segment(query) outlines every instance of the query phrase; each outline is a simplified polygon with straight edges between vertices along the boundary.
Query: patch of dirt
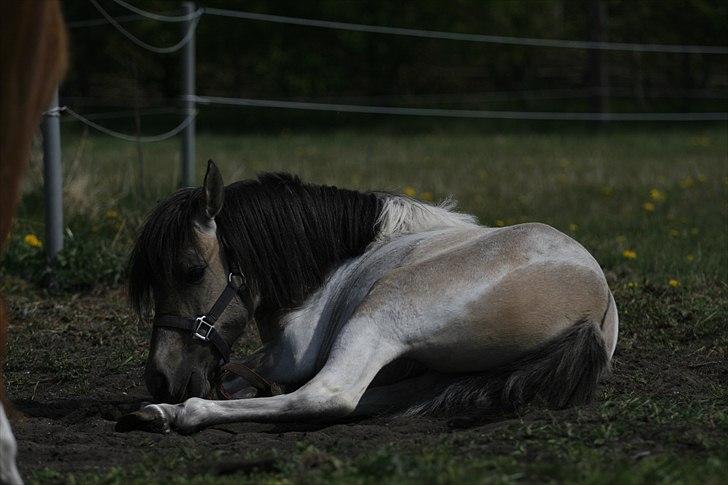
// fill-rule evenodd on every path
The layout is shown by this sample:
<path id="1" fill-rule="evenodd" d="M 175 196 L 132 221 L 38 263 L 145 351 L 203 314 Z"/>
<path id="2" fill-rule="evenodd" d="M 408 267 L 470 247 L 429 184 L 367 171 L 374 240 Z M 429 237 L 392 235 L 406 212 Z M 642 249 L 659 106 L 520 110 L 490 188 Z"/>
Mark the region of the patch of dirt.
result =
<path id="1" fill-rule="evenodd" d="M 709 414 L 716 392 L 728 370 L 724 357 L 698 347 L 675 351 L 639 343 L 628 324 L 623 327 L 626 345 L 618 347 L 612 375 L 604 380 L 594 404 L 575 409 L 552 411 L 531 407 L 517 416 L 503 416 L 479 419 L 374 419 L 338 424 L 277 424 L 243 423 L 215 427 L 190 436 L 175 434 L 159 435 L 142 432 L 118 433 L 114 431 L 115 420 L 150 399 L 141 383 L 147 329 L 138 327 L 126 310 L 119 290 L 74 297 L 42 295 L 14 296 L 9 299 L 13 324 L 7 365 L 8 393 L 15 405 L 13 424 L 19 447 L 19 466 L 24 474 L 47 468 L 60 471 L 104 470 L 149 461 L 176 461 L 175 473 L 215 472 L 220 473 L 277 470 L 282 459 L 305 444 L 339 457 L 355 457 L 387 445 L 401 452 L 448 445 L 464 457 L 491 454 L 510 454 L 520 447 L 527 447 L 520 460 L 541 460 L 553 453 L 551 442 L 579 440 L 610 454 L 630 457 L 665 451 L 704 453 L 709 442 L 719 440 L 720 426 L 711 423 Z M 704 411 L 693 409 L 695 403 L 706 402 Z M 614 432 L 602 431 L 607 427 L 614 427 Z"/>

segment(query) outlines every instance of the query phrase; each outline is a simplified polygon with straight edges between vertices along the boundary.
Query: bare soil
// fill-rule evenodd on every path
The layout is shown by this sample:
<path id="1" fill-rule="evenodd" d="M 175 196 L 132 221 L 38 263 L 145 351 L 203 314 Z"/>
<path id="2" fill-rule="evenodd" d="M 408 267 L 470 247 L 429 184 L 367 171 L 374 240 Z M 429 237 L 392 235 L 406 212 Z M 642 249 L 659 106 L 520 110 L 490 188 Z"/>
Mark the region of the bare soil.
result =
<path id="1" fill-rule="evenodd" d="M 18 284 L 10 290 L 11 326 L 6 369 L 9 395 L 15 406 L 13 422 L 19 445 L 19 465 L 23 475 L 45 481 L 43 471 L 53 470 L 55 479 L 70 473 L 103 473 L 115 467 L 125 468 L 142 465 L 151 469 L 152 476 L 242 473 L 281 473 L 295 457 L 299 466 L 313 468 L 360 459 L 383 449 L 406 455 L 422 454 L 424 450 L 446 450 L 458 460 L 478 460 L 486 457 L 509 457 L 522 464 L 547 462 L 556 459 L 579 459 L 592 450 L 611 460 L 635 462 L 646 457 L 675 456 L 707 461 L 726 443 L 725 383 L 728 367 L 724 355 L 705 343 L 716 342 L 716 336 L 686 337 L 674 332 L 661 344 L 640 337 L 640 327 L 624 323 L 611 375 L 605 379 L 594 402 L 586 407 L 555 411 L 533 406 L 514 416 L 494 416 L 471 419 L 374 419 L 338 424 L 275 424 L 245 423 L 215 427 L 190 436 L 114 432 L 115 420 L 150 399 L 141 382 L 148 329 L 136 323 L 125 309 L 122 290 L 100 290 L 78 295 L 53 295 Z"/>

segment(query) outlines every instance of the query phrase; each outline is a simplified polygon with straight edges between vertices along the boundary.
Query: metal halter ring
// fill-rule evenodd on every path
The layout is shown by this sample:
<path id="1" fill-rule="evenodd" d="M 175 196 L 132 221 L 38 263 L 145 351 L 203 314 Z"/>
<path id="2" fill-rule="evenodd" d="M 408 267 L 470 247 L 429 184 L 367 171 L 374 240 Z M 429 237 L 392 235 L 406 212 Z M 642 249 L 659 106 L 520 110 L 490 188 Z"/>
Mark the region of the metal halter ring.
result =
<path id="1" fill-rule="evenodd" d="M 206 315 L 202 315 L 195 319 L 196 326 L 193 334 L 193 338 L 199 339 L 203 341 L 208 341 L 210 335 L 214 328 L 215 327 L 206 320 Z M 200 330 L 203 326 L 203 325 L 208 328 Z"/>
<path id="2" fill-rule="evenodd" d="M 231 284 L 233 283 L 233 278 L 236 277 L 240 278 L 240 285 L 238 285 L 238 290 L 246 285 L 246 280 L 244 275 L 240 272 L 230 272 L 228 275 L 228 283 Z"/>

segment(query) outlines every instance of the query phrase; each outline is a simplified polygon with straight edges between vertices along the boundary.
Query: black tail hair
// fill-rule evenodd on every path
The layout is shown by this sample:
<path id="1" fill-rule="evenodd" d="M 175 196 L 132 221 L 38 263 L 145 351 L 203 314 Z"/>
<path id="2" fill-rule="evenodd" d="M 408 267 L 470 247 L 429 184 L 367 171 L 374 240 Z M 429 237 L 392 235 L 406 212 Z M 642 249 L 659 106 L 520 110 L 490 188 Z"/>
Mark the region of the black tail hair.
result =
<path id="1" fill-rule="evenodd" d="M 444 386 L 435 396 L 408 409 L 404 415 L 450 415 L 463 412 L 491 412 L 515 410 L 538 397 L 544 399 L 549 407 L 560 409 L 589 402 L 594 394 L 599 380 L 609 367 L 609 357 L 598 324 L 585 319 L 579 321 L 539 348 L 506 365 L 482 374 L 463 376 Z"/>

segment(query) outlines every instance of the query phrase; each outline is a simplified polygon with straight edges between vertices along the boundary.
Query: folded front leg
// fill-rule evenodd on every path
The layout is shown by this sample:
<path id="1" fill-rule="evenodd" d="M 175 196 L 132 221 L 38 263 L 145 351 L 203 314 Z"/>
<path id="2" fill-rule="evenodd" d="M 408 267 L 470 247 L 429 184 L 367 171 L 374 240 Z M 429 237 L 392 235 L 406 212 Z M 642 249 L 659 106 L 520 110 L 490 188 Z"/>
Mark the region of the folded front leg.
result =
<path id="1" fill-rule="evenodd" d="M 184 433 L 190 433 L 206 427 L 226 423 L 249 421 L 290 421 L 302 419 L 323 419 L 347 416 L 354 411 L 364 392 L 380 369 L 401 354 L 398 347 L 377 336 L 376 329 L 366 325 L 353 325 L 351 321 L 342 331 L 332 349 L 329 359 L 321 370 L 311 381 L 292 393 L 270 397 L 223 401 L 212 401 L 196 398 L 189 399 L 182 404 L 153 404 L 122 418 L 117 425 L 117 430 L 126 431 L 137 429 L 160 432 L 174 430 Z"/>

